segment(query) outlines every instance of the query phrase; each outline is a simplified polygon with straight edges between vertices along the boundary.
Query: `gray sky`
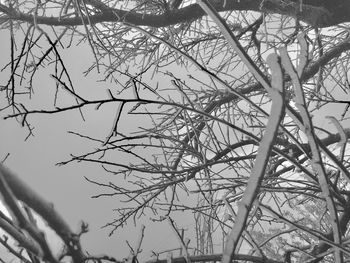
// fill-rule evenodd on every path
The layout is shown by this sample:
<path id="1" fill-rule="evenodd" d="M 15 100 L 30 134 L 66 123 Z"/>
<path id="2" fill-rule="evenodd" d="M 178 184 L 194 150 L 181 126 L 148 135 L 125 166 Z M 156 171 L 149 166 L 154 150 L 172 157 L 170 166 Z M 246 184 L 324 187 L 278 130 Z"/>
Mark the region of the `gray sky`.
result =
<path id="1" fill-rule="evenodd" d="M 118 207 L 118 200 L 110 198 L 94 199 L 89 197 L 100 192 L 97 187 L 86 182 L 83 177 L 87 176 L 91 179 L 106 181 L 113 179 L 110 174 L 106 174 L 99 166 L 85 163 L 73 164 L 61 167 L 55 166 L 57 162 L 67 160 L 70 153 L 77 154 L 87 151 L 94 147 L 86 141 L 66 132 L 70 130 L 80 132 L 103 140 L 111 129 L 112 121 L 115 117 L 116 104 L 102 107 L 98 112 L 91 108 L 83 109 L 86 119 L 84 123 L 77 111 L 71 111 L 54 115 L 33 115 L 28 117 L 28 121 L 35 127 L 34 136 L 24 141 L 28 131 L 13 119 L 5 121 L 2 119 L 6 113 L 0 113 L 0 160 L 10 153 L 5 165 L 15 172 L 39 193 L 54 204 L 56 208 L 70 224 L 73 229 L 77 229 L 81 219 L 90 224 L 90 231 L 83 239 L 83 245 L 91 254 L 100 253 L 105 253 L 120 259 L 127 256 L 128 252 L 125 240 L 129 240 L 132 245 L 136 242 L 140 224 L 135 227 L 131 225 L 108 238 L 109 229 L 100 229 L 100 227 L 114 219 L 112 209 Z M 95 81 L 100 78 L 94 73 L 85 78 L 81 74 L 92 64 L 92 55 L 89 47 L 81 45 L 61 53 L 63 56 L 73 81 L 75 89 L 91 99 L 105 97 L 108 84 Z M 176 243 L 174 235 L 166 223 L 152 223 L 148 222 L 146 228 L 145 239 L 142 247 L 145 251 L 143 259 L 149 259 L 151 249 L 161 250 L 167 248 L 174 248 Z M 49 71 L 41 70 L 34 80 L 35 97 L 30 104 L 30 109 L 38 109 L 53 105 L 54 80 L 48 77 Z M 323 127 L 327 127 L 329 122 L 324 116 L 329 115 L 335 115 L 338 119 L 343 109 L 343 105 L 330 104 L 325 111 L 325 115 L 319 114 L 313 118 Z M 0 51 L 0 68 L 9 61 L 8 31 L 0 31 L 1 46 Z M 60 103 L 72 104 L 71 97 L 62 95 L 60 99 Z M 0 84 L 7 80 L 8 72 L 0 73 Z M 123 123 L 124 129 L 130 128 L 132 121 Z"/>
<path id="2" fill-rule="evenodd" d="M 102 192 L 97 187 L 86 182 L 82 176 L 86 176 L 91 179 L 108 181 L 112 176 L 105 173 L 99 166 L 83 163 L 64 166 L 54 166 L 58 162 L 67 160 L 70 153 L 81 153 L 93 148 L 86 141 L 66 132 L 70 130 L 79 132 L 103 139 L 110 131 L 115 112 L 116 106 L 112 105 L 95 112 L 94 108 L 84 109 L 86 123 L 81 119 L 77 111 L 50 115 L 33 115 L 28 117 L 28 121 L 35 127 L 34 133 L 35 137 L 30 137 L 26 142 L 27 130 L 19 125 L 14 119 L 2 120 L 6 113 L 0 113 L 0 160 L 10 153 L 5 165 L 17 174 L 39 193 L 54 204 L 56 209 L 60 212 L 74 230 L 78 229 L 80 219 L 90 224 L 90 232 L 83 237 L 82 244 L 92 254 L 105 253 L 118 259 L 129 256 L 125 240 L 129 240 L 131 244 L 135 244 L 140 228 L 140 223 L 135 227 L 131 224 L 127 227 L 118 231 L 115 235 L 108 237 L 109 230 L 99 228 L 114 219 L 112 209 L 118 206 L 117 200 L 111 198 L 97 199 L 89 198 L 93 195 Z M 77 48 L 73 48 L 62 53 L 74 83 L 74 87 L 90 98 L 105 97 L 107 84 L 103 82 L 96 82 L 97 77 L 94 73 L 86 78 L 82 76 L 83 71 L 87 69 L 91 63 L 91 52 L 89 48 L 81 45 Z M 174 235 L 166 223 L 145 223 L 146 225 L 145 239 L 142 247 L 145 252 L 142 258 L 147 259 L 150 255 L 150 249 L 174 248 Z M 35 96 L 29 109 L 39 109 L 40 105 L 49 106 L 53 104 L 54 80 L 47 76 L 50 72 L 43 70 L 34 78 L 34 86 Z M 0 30 L 1 47 L 0 52 L 0 68 L 9 61 L 10 55 L 8 31 Z M 2 72 L 0 76 L 0 84 L 3 85 L 8 79 L 8 72 Z M 67 103 L 71 103 L 71 99 L 67 98 Z"/>

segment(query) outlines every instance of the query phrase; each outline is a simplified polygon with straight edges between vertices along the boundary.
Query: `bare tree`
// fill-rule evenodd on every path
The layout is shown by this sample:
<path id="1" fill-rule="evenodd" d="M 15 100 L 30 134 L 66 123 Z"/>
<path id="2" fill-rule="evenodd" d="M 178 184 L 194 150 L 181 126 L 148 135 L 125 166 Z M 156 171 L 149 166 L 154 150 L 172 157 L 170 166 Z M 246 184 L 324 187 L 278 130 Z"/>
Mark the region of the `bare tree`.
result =
<path id="1" fill-rule="evenodd" d="M 348 79 L 350 3 L 346 0 L 327 1 L 307 0 L 237 0 L 159 1 L 127 0 L 121 1 L 68 0 L 40 2 L 8 1 L 0 5 L 2 28 L 10 32 L 11 61 L 4 66 L 9 72 L 8 82 L 0 88 L 8 104 L 1 111 L 11 110 L 5 119 L 16 119 L 31 132 L 30 116 L 79 110 L 84 119 L 84 108 L 93 104 L 97 109 L 106 104 L 118 104 L 115 120 L 104 138 L 94 138 L 86 134 L 75 133 L 78 137 L 91 142 L 93 150 L 76 155 L 60 163 L 83 162 L 95 163 L 116 176 L 116 181 L 88 181 L 104 188 L 104 192 L 94 197 L 108 196 L 125 201 L 126 206 L 117 208 L 118 216 L 108 224 L 112 234 L 120 227 L 145 215 L 156 221 L 167 220 L 179 240 L 181 251 L 180 258 L 167 257 L 167 261 L 221 261 L 225 263 L 236 261 L 267 262 L 345 262 L 349 259 L 348 226 L 350 218 L 349 182 L 350 178 L 347 142 L 350 130 L 342 127 L 348 119 L 349 101 L 343 98 L 348 96 L 350 84 Z M 104 80 L 114 84 L 104 99 L 89 99 L 75 90 L 68 69 L 61 55 L 62 50 L 83 43 L 89 44 L 94 62 L 85 73 L 97 72 Z M 18 194 L 10 174 L 3 172 L 1 191 L 19 224 L 15 228 L 24 229 L 34 241 L 28 246 L 24 237 L 9 232 L 36 260 L 59 261 L 50 251 L 14 200 L 18 199 L 45 218 L 55 212 L 47 208 L 45 213 L 36 211 L 26 198 Z M 55 85 L 53 95 L 55 99 L 63 89 L 76 101 L 69 106 L 60 106 L 56 100 L 52 108 L 30 108 L 23 103 L 23 96 L 32 96 L 33 81 L 42 68 L 51 68 Z M 73 261 L 115 260 L 107 257 L 88 258 L 76 243 L 72 244 L 69 238 L 61 236 Z M 180 230 L 183 222 L 173 219 L 185 213 L 193 216 L 195 242 L 186 240 Z M 143 125 L 132 131 L 121 126 L 125 117 Z M 127 261 L 137 260 L 143 234 Z M 318 127 L 327 117 L 331 128 Z M 343 106 L 339 111 L 330 112 L 334 105 Z M 153 262 L 164 262 L 157 257 Z"/>

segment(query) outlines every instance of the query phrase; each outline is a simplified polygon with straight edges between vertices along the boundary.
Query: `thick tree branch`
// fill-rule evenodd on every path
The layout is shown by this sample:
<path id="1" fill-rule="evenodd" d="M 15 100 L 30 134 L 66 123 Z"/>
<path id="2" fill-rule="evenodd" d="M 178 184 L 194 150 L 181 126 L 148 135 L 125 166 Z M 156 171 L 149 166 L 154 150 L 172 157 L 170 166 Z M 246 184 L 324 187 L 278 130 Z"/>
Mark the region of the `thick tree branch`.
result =
<path id="1" fill-rule="evenodd" d="M 316 27 L 326 27 L 350 21 L 350 4 L 348 0 L 324 1 L 304 0 L 301 6 L 298 0 L 250 0 L 240 1 L 212 0 L 211 3 L 218 12 L 227 11 L 252 11 L 285 15 L 296 18 L 309 24 Z M 179 9 L 169 10 L 161 14 L 146 14 L 141 11 L 134 11 L 111 8 L 99 1 L 93 0 L 88 0 L 85 2 L 96 10 L 96 14 L 91 14 L 83 19 L 80 16 L 63 18 L 51 16 L 39 16 L 35 17 L 36 23 L 54 26 L 75 26 L 89 23 L 94 24 L 105 22 L 124 22 L 139 26 L 164 27 L 177 24 L 188 21 L 193 21 L 205 15 L 205 12 L 200 8 L 198 4 L 192 4 Z M 10 19 L 22 21 L 30 23 L 34 23 L 34 19 L 33 14 L 20 12 L 13 8 L 0 4 L 0 11 Z"/>
<path id="2" fill-rule="evenodd" d="M 70 254 L 76 263 L 83 262 L 85 256 L 84 255 L 81 249 L 80 242 L 78 236 L 73 233 L 65 222 L 63 218 L 56 212 L 54 208 L 51 204 L 47 202 L 24 183 L 21 179 L 0 164 L 0 172 L 11 190 L 16 198 L 26 204 L 31 208 L 37 213 L 45 219 L 49 226 L 60 236 L 67 246 Z"/>

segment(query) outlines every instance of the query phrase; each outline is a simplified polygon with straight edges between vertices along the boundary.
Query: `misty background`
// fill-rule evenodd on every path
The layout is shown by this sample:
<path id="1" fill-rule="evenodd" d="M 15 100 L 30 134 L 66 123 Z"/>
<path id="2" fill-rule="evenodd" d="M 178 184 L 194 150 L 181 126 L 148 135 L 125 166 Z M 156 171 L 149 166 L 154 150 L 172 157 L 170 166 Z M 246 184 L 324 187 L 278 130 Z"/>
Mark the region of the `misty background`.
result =
<path id="1" fill-rule="evenodd" d="M 173 249 L 179 246 L 174 234 L 166 222 L 153 222 L 145 218 L 137 222 L 136 226 L 130 221 L 128 225 L 109 237 L 110 228 L 100 228 L 118 216 L 112 210 L 120 205 L 116 198 L 110 198 L 92 199 L 91 196 L 105 192 L 107 190 L 87 182 L 84 177 L 97 181 L 108 182 L 112 180 L 116 183 L 116 177 L 106 172 L 98 165 L 84 162 L 80 163 L 75 162 L 64 166 L 57 166 L 56 164 L 70 159 L 70 154 L 80 154 L 94 149 L 94 144 L 84 139 L 68 133 L 69 130 L 103 140 L 109 133 L 112 127 L 118 105 L 112 104 L 101 107 L 97 112 L 93 106 L 82 108 L 86 122 L 81 117 L 78 110 L 64 112 L 52 115 L 44 114 L 30 114 L 27 119 L 34 128 L 32 136 L 26 139 L 29 131 L 14 119 L 3 119 L 6 115 L 11 114 L 11 109 L 0 113 L 0 161 L 9 154 L 4 164 L 19 176 L 38 193 L 48 201 L 52 202 L 57 210 L 70 225 L 73 230 L 78 231 L 81 220 L 89 224 L 90 231 L 82 237 L 82 245 L 89 253 L 97 255 L 104 254 L 121 259 L 128 256 L 129 249 L 125 241 L 128 240 L 132 246 L 137 242 L 141 224 L 146 224 L 145 236 L 142 247 L 144 253 L 140 255 L 142 260 L 150 259 L 152 250 L 159 252 L 168 249 Z M 77 93 L 88 99 L 106 98 L 106 90 L 114 87 L 107 82 L 98 81 L 103 77 L 94 72 L 84 77 L 84 71 L 88 69 L 93 62 L 92 52 L 88 44 L 81 44 L 60 51 Z M 52 73 L 52 67 L 40 69 L 33 82 L 34 95 L 30 102 L 25 94 L 23 98 L 29 109 L 38 109 L 51 108 L 54 103 L 55 81 L 48 76 Z M 337 132 L 325 117 L 329 115 L 339 119 L 344 110 L 344 105 L 338 104 L 329 104 L 313 118 L 317 125 L 333 132 Z M 8 30 L 0 30 L 1 47 L 0 52 L 0 66 L 1 70 L 10 60 L 10 34 Z M 121 130 L 126 131 L 145 124 L 145 120 L 141 119 L 136 121 L 124 114 L 119 125 Z M 73 105 L 74 101 L 71 96 L 59 96 L 59 105 Z M 0 72 L 0 85 L 5 85 L 10 75 L 9 68 Z M 195 227 L 190 220 L 186 230 L 190 232 Z M 58 247 L 58 242 L 49 234 L 49 241 Z M 349 126 L 343 120 L 344 128 Z M 21 47 L 17 45 L 17 54 Z M 185 216 L 182 220 L 186 224 Z M 121 155 L 115 158 L 123 158 Z"/>
<path id="2" fill-rule="evenodd" d="M 4 165 L 14 172 L 38 193 L 48 201 L 53 203 L 56 209 L 69 224 L 74 231 L 78 231 L 81 220 L 89 224 L 89 233 L 82 235 L 82 247 L 92 254 L 99 255 L 104 254 L 121 259 L 130 255 L 126 240 L 133 246 L 137 241 L 142 223 L 146 225 L 141 257 L 142 260 L 150 259 L 152 249 L 157 252 L 180 247 L 169 225 L 165 222 L 152 222 L 148 220 L 139 220 L 136 226 L 130 221 L 128 225 L 111 236 L 108 236 L 110 229 L 101 227 L 115 218 L 113 211 L 119 204 L 116 198 L 110 198 L 92 199 L 91 196 L 107 191 L 86 181 L 84 177 L 98 181 L 107 182 L 112 179 L 116 183 L 115 177 L 105 172 L 99 165 L 86 163 L 73 163 L 63 166 L 56 166 L 59 162 L 69 160 L 70 154 L 78 154 L 93 149 L 93 144 L 66 131 L 73 131 L 88 135 L 94 138 L 104 139 L 110 131 L 115 117 L 116 105 L 107 105 L 96 111 L 93 107 L 83 108 L 85 122 L 77 110 L 60 113 L 52 115 L 44 114 L 29 115 L 27 120 L 34 127 L 33 136 L 28 137 L 28 130 L 13 118 L 4 120 L 5 116 L 12 113 L 10 109 L 0 112 L 0 161 L 6 158 Z M 85 43 L 78 46 L 63 50 L 60 48 L 62 58 L 66 65 L 75 89 L 78 93 L 91 99 L 106 98 L 106 89 L 111 88 L 109 83 L 97 81 L 102 77 L 93 72 L 84 77 L 83 72 L 90 66 L 93 61 L 90 47 Z M 29 102 L 28 96 L 22 95 L 29 109 L 37 109 L 52 108 L 54 101 L 55 81 L 48 76 L 52 73 L 51 69 L 40 68 L 33 81 L 34 95 Z M 10 77 L 9 67 L 3 71 L 4 66 L 10 62 L 10 32 L 6 30 L 0 30 L 0 85 L 5 85 Z M 120 126 L 124 131 L 139 125 L 129 118 L 122 115 Z M 62 101 L 63 96 L 59 96 L 59 105 L 71 105 L 75 102 L 68 96 L 66 101 Z M 48 237 L 52 245 L 58 247 L 59 243 L 50 233 Z M 19 40 L 16 53 L 20 52 L 21 44 Z M 0 252 L 5 249 L 0 246 Z"/>

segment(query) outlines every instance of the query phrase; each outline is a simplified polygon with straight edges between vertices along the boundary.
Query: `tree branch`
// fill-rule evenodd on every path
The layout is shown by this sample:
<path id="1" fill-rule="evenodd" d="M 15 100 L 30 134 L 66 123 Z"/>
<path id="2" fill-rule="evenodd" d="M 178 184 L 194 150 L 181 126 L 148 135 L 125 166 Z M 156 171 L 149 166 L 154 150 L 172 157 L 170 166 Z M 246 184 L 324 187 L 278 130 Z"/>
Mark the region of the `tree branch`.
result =
<path id="1" fill-rule="evenodd" d="M 299 1 L 285 0 L 287 1 L 275 0 L 248 0 L 240 1 L 212 0 L 211 3 L 218 12 L 229 11 L 252 11 L 285 15 L 296 18 L 309 24 L 315 27 L 326 27 L 350 21 L 350 6 L 347 0 L 337 0 L 336 4 L 326 5 L 321 1 L 314 3 L 310 0 L 304 0 L 301 7 Z M 134 11 L 111 8 L 99 1 L 93 0 L 87 0 L 86 3 L 96 9 L 96 13 L 82 18 L 78 16 L 62 18 L 57 16 L 35 16 L 35 23 L 55 26 L 76 26 L 89 23 L 94 24 L 105 22 L 124 22 L 138 26 L 165 27 L 181 23 L 195 20 L 201 17 L 205 16 L 205 12 L 200 8 L 198 4 L 191 4 L 179 9 L 169 10 L 161 14 L 148 14 L 141 11 Z M 13 8 L 0 4 L 0 12 L 6 14 L 8 18 L 34 24 L 34 18 L 33 14 L 21 12 Z"/>

